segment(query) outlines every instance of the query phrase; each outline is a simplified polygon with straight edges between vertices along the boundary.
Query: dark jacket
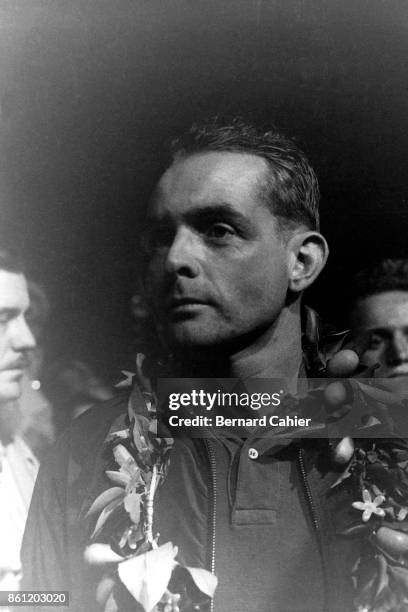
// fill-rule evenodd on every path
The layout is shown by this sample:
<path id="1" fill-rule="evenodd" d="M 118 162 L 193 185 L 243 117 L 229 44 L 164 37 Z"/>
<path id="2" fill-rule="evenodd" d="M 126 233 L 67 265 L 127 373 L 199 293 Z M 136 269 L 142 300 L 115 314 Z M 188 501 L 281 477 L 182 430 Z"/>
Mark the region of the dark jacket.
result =
<path id="1" fill-rule="evenodd" d="M 123 396 L 94 408 L 75 421 L 59 441 L 41 468 L 35 489 L 24 538 L 22 556 L 24 574 L 23 589 L 70 590 L 70 612 L 96 611 L 95 588 L 101 577 L 100 570 L 88 567 L 83 560 L 84 549 L 89 543 L 95 519 L 85 516 L 98 494 L 110 487 L 105 475 L 105 469 L 116 469 L 111 452 L 104 456 L 103 443 L 113 422 L 122 414 L 126 414 L 127 398 Z M 328 440 L 310 440 L 289 444 L 286 457 L 290 462 L 292 473 L 286 484 L 287 488 L 295 486 L 299 493 L 301 511 L 307 523 L 314 549 L 318 548 L 322 567 L 316 568 L 324 578 L 325 612 L 347 612 L 352 610 L 351 571 L 359 552 L 359 541 L 342 539 L 337 533 L 350 522 L 351 500 L 347 487 L 329 488 L 338 477 L 328 457 Z M 188 454 L 200 477 L 190 485 L 191 475 L 183 484 L 179 473 L 184 469 L 183 452 L 187 449 L 180 440 L 173 449 L 168 477 L 159 491 L 155 514 L 156 520 L 155 531 L 160 530 L 162 543 L 173 540 L 185 556 L 185 564 L 211 568 L 212 556 L 212 473 L 210 452 L 204 440 L 188 439 Z M 323 328 L 315 312 L 304 308 L 303 323 L 304 374 L 317 377 L 322 375 L 327 359 L 340 348 L 344 336 Z M 168 511 L 177 496 L 197 505 L 196 512 L 186 511 L 182 517 Z M 125 598 L 119 612 L 137 611 L 138 605 L 129 597 Z M 274 452 L 273 441 L 263 438 L 260 444 L 268 454 Z M 198 505 L 191 495 L 200 483 L 201 496 Z M 257 612 L 256 606 L 244 612 Z M 296 578 L 292 586 L 296 590 Z M 301 612 L 316 612 L 305 609 Z"/>
<path id="2" fill-rule="evenodd" d="M 70 612 L 94 611 L 98 609 L 95 600 L 95 588 L 100 576 L 99 570 L 87 566 L 83 559 L 83 552 L 89 541 L 94 521 L 86 517 L 86 513 L 98 494 L 110 486 L 103 471 L 113 467 L 111 455 L 104 457 L 102 447 L 112 422 L 126 410 L 125 398 L 118 398 L 93 409 L 76 420 L 60 440 L 41 468 L 34 493 L 24 540 L 22 558 L 24 571 L 23 590 L 70 590 Z M 303 444 L 292 445 L 293 461 L 298 477 L 296 486 L 300 487 L 313 538 L 317 538 L 325 579 L 326 612 L 345 612 L 352 610 L 351 597 L 351 571 L 358 552 L 356 542 L 342 539 L 336 533 L 349 516 L 351 500 L 345 487 L 329 489 L 338 475 L 329 471 L 324 440 L 309 440 Z M 206 526 L 207 534 L 199 553 L 204 555 L 203 564 L 210 565 L 210 503 L 202 508 L 204 515 L 201 524 Z M 191 441 L 205 466 L 206 454 L 201 440 Z M 166 492 L 158 502 L 158 520 L 166 515 Z M 208 491 L 211 486 L 211 470 L 207 463 Z M 122 610 L 138 609 L 134 601 L 134 608 L 128 602 Z"/>

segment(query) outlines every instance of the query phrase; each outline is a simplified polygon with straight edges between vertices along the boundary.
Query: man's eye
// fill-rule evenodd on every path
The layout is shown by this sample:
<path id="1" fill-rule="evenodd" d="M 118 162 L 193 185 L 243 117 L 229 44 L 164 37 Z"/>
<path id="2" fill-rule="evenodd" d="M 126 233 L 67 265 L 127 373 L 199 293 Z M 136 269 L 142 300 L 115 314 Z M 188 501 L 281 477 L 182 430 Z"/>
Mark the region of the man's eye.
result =
<path id="1" fill-rule="evenodd" d="M 370 349 L 374 349 L 379 348 L 382 344 L 383 340 L 380 336 L 376 335 L 371 335 L 368 339 L 367 348 Z"/>
<path id="2" fill-rule="evenodd" d="M 208 238 L 216 240 L 221 240 L 237 234 L 234 228 L 227 224 L 223 223 L 214 223 L 205 229 L 204 233 Z"/>

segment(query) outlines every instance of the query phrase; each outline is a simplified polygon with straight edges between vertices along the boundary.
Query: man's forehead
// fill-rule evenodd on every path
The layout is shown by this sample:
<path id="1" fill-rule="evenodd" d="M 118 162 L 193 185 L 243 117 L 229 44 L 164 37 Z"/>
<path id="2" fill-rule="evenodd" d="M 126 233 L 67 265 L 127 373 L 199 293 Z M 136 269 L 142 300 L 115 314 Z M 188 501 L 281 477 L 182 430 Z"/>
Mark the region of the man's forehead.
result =
<path id="1" fill-rule="evenodd" d="M 398 290 L 394 291 L 388 291 L 366 297 L 357 301 L 354 314 L 357 328 L 361 329 L 408 327 L 408 291 Z"/>
<path id="2" fill-rule="evenodd" d="M 220 203 L 229 203 L 242 212 L 257 206 L 263 205 L 261 190 L 265 181 L 268 168 L 267 162 L 263 158 L 250 154 L 237 152 L 205 152 L 190 156 L 176 162 L 162 176 L 157 186 L 149 208 L 149 216 L 182 212 L 194 206 L 200 208 Z"/>

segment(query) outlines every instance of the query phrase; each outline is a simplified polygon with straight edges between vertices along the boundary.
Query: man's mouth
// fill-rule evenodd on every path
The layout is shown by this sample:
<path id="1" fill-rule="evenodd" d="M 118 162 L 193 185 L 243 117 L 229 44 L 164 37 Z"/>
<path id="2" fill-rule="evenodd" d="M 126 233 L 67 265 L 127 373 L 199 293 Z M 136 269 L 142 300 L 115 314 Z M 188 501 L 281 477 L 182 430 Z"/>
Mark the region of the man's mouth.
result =
<path id="1" fill-rule="evenodd" d="M 171 314 L 187 314 L 191 313 L 191 314 L 205 306 L 209 305 L 209 301 L 194 297 L 185 296 L 181 297 L 173 297 L 167 300 L 167 311 Z"/>
<path id="2" fill-rule="evenodd" d="M 6 372 L 4 371 L 11 372 L 22 373 L 28 366 L 28 360 L 22 357 L 14 361 L 7 364 L 1 368 L 1 371 Z"/>
<path id="3" fill-rule="evenodd" d="M 200 306 L 208 304 L 208 302 L 197 298 L 191 297 L 172 297 L 168 302 L 170 309 L 175 309 L 187 307 L 192 306 Z"/>

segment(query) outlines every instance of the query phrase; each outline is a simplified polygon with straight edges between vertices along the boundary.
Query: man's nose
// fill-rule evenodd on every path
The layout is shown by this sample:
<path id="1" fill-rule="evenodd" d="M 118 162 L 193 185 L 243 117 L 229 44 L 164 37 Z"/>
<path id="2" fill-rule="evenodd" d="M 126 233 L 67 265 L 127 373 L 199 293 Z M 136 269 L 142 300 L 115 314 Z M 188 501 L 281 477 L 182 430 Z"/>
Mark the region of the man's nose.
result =
<path id="1" fill-rule="evenodd" d="M 24 317 L 20 316 L 12 322 L 11 337 L 11 342 L 12 346 L 15 351 L 24 351 L 33 349 L 36 345 L 36 341 L 34 336 L 29 327 Z"/>
<path id="2" fill-rule="evenodd" d="M 408 339 L 405 333 L 398 331 L 393 335 L 388 348 L 387 355 L 389 365 L 397 365 L 403 363 L 408 362 Z"/>
<path id="3" fill-rule="evenodd" d="M 170 274 L 192 278 L 198 275 L 199 271 L 199 265 L 198 252 L 199 248 L 198 240 L 193 231 L 186 228 L 179 228 L 176 233 L 167 253 L 166 262 L 166 269 Z"/>

